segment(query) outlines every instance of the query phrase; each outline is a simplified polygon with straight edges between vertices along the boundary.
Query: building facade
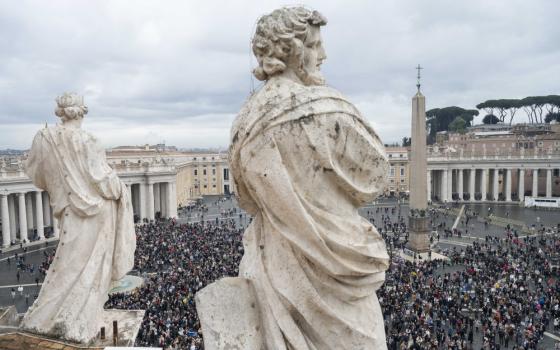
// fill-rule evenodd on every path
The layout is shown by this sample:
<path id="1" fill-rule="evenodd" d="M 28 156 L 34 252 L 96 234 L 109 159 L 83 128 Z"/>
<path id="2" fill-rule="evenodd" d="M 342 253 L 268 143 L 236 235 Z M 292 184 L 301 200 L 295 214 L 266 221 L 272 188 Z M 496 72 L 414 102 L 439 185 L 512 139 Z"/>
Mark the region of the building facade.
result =
<path id="1" fill-rule="evenodd" d="M 183 158 L 179 159 L 177 165 L 177 188 L 178 186 L 177 200 L 179 205 L 185 205 L 192 201 L 207 195 L 227 195 L 234 192 L 233 186 L 233 182 L 230 175 L 228 161 L 226 153 L 199 153 L 197 154 L 184 154 Z"/>
<path id="2" fill-rule="evenodd" d="M 445 202 L 454 201 L 488 201 L 523 202 L 525 196 L 550 198 L 560 196 L 560 124 L 541 124 L 533 125 L 521 124 L 512 126 L 499 124 L 470 127 L 466 134 L 454 133 L 445 133 L 438 137 L 439 142 L 428 150 L 428 194 L 432 200 Z"/>
<path id="3" fill-rule="evenodd" d="M 390 195 L 405 194 L 409 192 L 409 177 L 410 173 L 409 164 L 409 149 L 405 147 L 390 146 L 385 148 L 389 163 L 388 178 L 387 186 L 385 192 L 386 195 Z"/>

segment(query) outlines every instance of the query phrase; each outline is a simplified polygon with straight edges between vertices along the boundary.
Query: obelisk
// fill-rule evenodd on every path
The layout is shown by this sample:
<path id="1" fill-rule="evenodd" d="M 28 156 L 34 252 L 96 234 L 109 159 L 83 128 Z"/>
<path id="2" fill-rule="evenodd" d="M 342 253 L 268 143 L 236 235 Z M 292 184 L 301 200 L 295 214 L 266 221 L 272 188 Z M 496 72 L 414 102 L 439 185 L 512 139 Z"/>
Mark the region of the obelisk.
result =
<path id="1" fill-rule="evenodd" d="M 410 186 L 410 196 L 409 235 L 407 248 L 418 253 L 426 252 L 430 250 L 429 236 L 430 232 L 429 221 L 427 207 L 427 168 L 426 129 L 425 98 L 420 91 L 420 64 L 417 68 L 418 72 L 417 91 L 412 100 L 411 156 L 410 169 L 411 169 Z"/>

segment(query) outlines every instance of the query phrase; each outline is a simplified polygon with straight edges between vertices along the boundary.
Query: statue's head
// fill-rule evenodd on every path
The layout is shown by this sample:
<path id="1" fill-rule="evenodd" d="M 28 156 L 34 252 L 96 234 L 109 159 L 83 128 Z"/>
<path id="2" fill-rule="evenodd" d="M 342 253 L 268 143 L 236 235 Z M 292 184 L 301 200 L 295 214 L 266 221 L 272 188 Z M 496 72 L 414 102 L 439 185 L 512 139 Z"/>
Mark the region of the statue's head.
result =
<path id="1" fill-rule="evenodd" d="M 291 70 L 304 85 L 324 85 L 324 79 L 320 71 L 320 65 L 326 57 L 320 33 L 320 27 L 328 22 L 318 11 L 312 11 L 302 7 L 287 7 L 278 9 L 267 15 L 262 16 L 258 21 L 255 34 L 252 41 L 252 48 L 259 65 L 253 72 L 256 78 L 260 80 L 267 80 L 274 76 L 280 75 Z"/>
<path id="2" fill-rule="evenodd" d="M 81 120 L 88 111 L 88 108 L 84 105 L 83 98 L 75 93 L 64 93 L 63 95 L 56 98 L 57 106 L 55 110 L 55 114 L 60 117 L 63 123 L 75 120 Z"/>

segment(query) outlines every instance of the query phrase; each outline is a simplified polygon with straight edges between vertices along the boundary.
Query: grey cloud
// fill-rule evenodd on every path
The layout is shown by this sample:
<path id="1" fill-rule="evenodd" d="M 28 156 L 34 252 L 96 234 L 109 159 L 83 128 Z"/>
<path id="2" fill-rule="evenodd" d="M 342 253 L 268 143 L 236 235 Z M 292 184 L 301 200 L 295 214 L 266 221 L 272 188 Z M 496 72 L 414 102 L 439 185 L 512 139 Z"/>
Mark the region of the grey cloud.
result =
<path id="1" fill-rule="evenodd" d="M 250 40 L 257 18 L 284 4 L 278 1 L 254 1 L 228 2 L 188 2 L 100 1 L 91 3 L 23 1 L 0 4 L 0 130 L 0 147 L 28 147 L 34 132 L 46 121 L 54 124 L 54 97 L 64 91 L 76 91 L 84 94 L 90 109 L 85 127 L 104 134 L 100 137 L 107 146 L 142 143 L 148 139 L 162 139 L 183 147 L 227 146 L 230 123 L 252 89 L 261 84 L 250 77 L 255 64 L 250 48 Z M 317 1 L 309 1 L 309 6 L 323 12 L 330 21 L 322 31 L 328 58 L 322 70 L 330 84 L 345 93 L 363 112 L 376 128 L 385 142 L 398 141 L 410 131 L 410 98 L 415 91 L 415 66 L 419 63 L 424 66 L 423 89 L 429 108 L 454 105 L 472 108 L 484 99 L 559 93 L 556 77 L 560 75 L 560 52 L 557 43 L 560 32 L 556 19 L 560 4 L 545 0 L 528 2 L 519 0 L 454 2 L 444 1 Z"/>

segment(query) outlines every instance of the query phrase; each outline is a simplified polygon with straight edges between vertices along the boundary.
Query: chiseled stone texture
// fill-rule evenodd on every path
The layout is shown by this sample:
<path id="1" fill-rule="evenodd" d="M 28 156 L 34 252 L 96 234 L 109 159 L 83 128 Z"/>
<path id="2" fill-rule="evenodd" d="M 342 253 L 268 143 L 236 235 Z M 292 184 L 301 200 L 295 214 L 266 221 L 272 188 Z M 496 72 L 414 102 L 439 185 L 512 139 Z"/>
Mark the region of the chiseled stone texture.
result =
<path id="1" fill-rule="evenodd" d="M 200 320 L 204 327 L 205 348 L 210 349 L 255 350 L 262 350 L 262 334 L 259 323 L 259 317 L 257 309 L 257 302 L 252 285 L 248 279 L 240 278 L 223 278 L 197 293 L 195 299 Z M 227 334 L 223 334 L 223 330 L 228 330 Z"/>
<path id="2" fill-rule="evenodd" d="M 376 197 L 385 187 L 388 163 L 382 142 L 354 105 L 335 89 L 325 86 L 318 67 L 325 58 L 319 27 L 327 22 L 319 13 L 299 7 L 278 9 L 258 21 L 253 47 L 259 65 L 254 74 L 266 84 L 246 102 L 235 121 L 231 130 L 230 165 L 240 203 L 254 218 L 244 234 L 244 253 L 237 282 L 230 280 L 216 282 L 198 293 L 197 305 L 207 350 L 234 349 L 249 343 L 251 349 L 284 350 L 377 350 L 387 348 L 382 313 L 375 292 L 383 283 L 389 259 L 383 239 L 374 227 L 358 214 L 358 208 Z"/>

